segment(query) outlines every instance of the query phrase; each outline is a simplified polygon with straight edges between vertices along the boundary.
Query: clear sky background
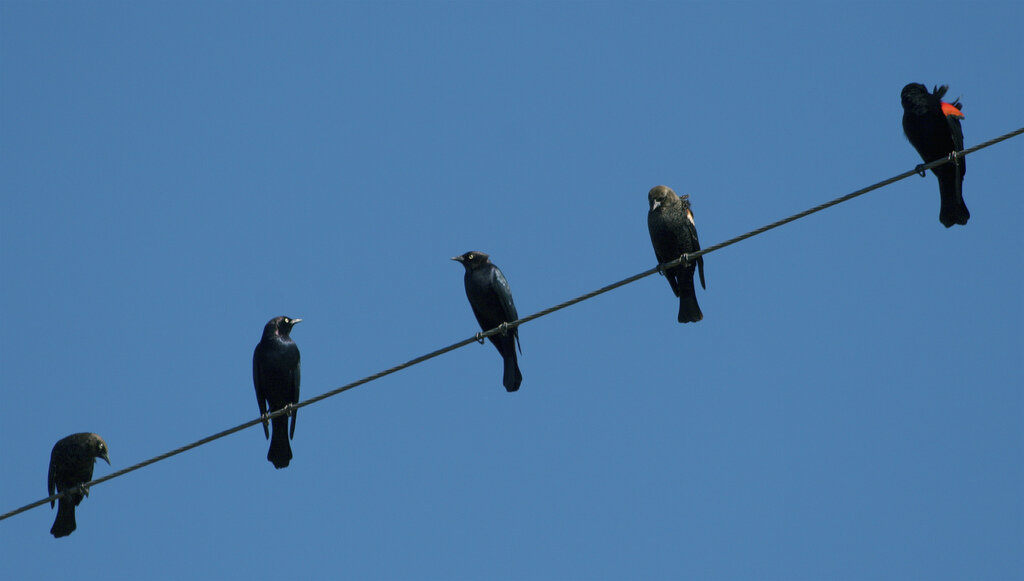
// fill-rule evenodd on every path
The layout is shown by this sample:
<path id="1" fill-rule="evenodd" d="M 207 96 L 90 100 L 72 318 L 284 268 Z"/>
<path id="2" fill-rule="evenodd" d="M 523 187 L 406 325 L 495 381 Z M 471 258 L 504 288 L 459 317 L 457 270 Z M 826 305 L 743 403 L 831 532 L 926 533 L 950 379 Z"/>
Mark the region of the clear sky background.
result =
<path id="1" fill-rule="evenodd" d="M 522 316 L 654 266 L 645 194 L 659 183 L 691 196 L 702 243 L 712 244 L 911 168 L 921 161 L 902 135 L 899 91 L 905 83 L 950 84 L 950 97 L 963 96 L 967 146 L 1024 126 L 1024 6 L 1020 3 L 624 3 L 0 2 L 0 283 L 3 441 L 0 513 L 44 497 L 50 447 L 68 433 L 95 430 L 108 441 L 114 466 L 98 463 L 96 477 L 256 417 L 250 358 L 266 320 L 279 314 L 306 319 L 292 333 L 303 354 L 302 396 L 310 397 L 476 333 L 455 254 L 487 251 L 506 274 Z M 78 531 L 57 541 L 48 534 L 55 512 L 44 506 L 0 522 L 0 564 L 7 579 L 328 579 L 1024 579 L 1024 290 L 1022 137 L 969 156 L 964 192 L 972 217 L 967 227 L 942 228 L 936 179 L 915 177 L 706 257 L 707 291 L 697 290 L 705 321 L 680 326 L 670 286 L 657 275 L 521 327 L 523 389 L 508 395 L 501 386 L 501 359 L 491 345 L 468 347 L 301 410 L 289 469 L 274 470 L 258 426 L 96 487 L 78 510 Z"/>

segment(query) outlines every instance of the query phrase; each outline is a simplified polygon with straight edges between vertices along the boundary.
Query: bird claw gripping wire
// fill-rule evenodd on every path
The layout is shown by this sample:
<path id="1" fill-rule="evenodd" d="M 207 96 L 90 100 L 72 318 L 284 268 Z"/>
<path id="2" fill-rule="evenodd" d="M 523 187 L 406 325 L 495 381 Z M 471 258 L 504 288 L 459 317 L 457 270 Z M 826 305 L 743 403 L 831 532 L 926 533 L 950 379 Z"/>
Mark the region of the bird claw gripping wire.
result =
<path id="1" fill-rule="evenodd" d="M 88 498 L 89 492 L 88 486 L 87 488 L 84 483 L 81 483 L 67 491 L 70 493 L 78 493 L 83 495 Z"/>
<path id="2" fill-rule="evenodd" d="M 284 416 L 285 414 L 286 418 L 288 416 L 292 416 L 294 413 L 296 408 L 295 408 L 294 404 L 290 403 L 279 409 L 285 410 Z"/>
<path id="3" fill-rule="evenodd" d="M 668 262 L 675 262 L 677 259 L 682 261 L 676 266 L 681 266 L 685 267 L 692 264 L 692 260 L 689 253 L 684 253 L 678 258 Z M 659 262 L 656 268 L 657 272 L 663 276 L 666 276 L 666 268 L 665 263 L 661 263 Z"/>
<path id="4" fill-rule="evenodd" d="M 950 153 L 948 157 L 952 163 L 954 163 L 958 168 L 960 165 L 960 161 L 963 156 L 961 151 L 955 151 L 955 150 Z"/>
<path id="5" fill-rule="evenodd" d="M 951 152 L 949 157 L 954 165 L 956 178 L 956 183 L 960 183 L 962 181 L 963 171 L 961 163 L 961 159 L 963 155 L 961 151 L 955 151 Z"/>
<path id="6" fill-rule="evenodd" d="M 926 171 L 923 166 L 927 164 L 918 164 L 915 168 L 915 172 L 922 177 L 926 177 Z"/>
<path id="7" fill-rule="evenodd" d="M 508 322 L 502 322 L 498 327 L 500 334 L 504 336 L 508 334 L 509 326 Z"/>
<path id="8" fill-rule="evenodd" d="M 483 332 L 477 332 L 474 337 L 475 341 L 479 343 L 480 344 L 484 344 L 484 341 Z"/>

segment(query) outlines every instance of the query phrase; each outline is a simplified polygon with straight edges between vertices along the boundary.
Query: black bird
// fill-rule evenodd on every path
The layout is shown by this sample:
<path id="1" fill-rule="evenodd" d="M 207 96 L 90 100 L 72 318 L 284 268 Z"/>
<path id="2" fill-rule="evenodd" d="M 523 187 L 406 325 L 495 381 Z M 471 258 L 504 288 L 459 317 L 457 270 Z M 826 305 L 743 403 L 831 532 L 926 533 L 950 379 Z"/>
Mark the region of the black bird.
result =
<path id="1" fill-rule="evenodd" d="M 465 268 L 464 280 L 466 293 L 477 321 L 484 332 L 507 322 L 515 321 L 519 318 L 514 304 L 509 285 L 500 269 L 490 261 L 487 254 L 476 251 L 471 251 L 451 259 L 461 263 Z M 522 381 L 522 375 L 518 366 L 516 348 L 519 340 L 517 328 L 510 328 L 506 333 L 490 336 L 490 340 L 504 359 L 504 369 L 503 384 L 508 392 L 518 391 Z"/>
<path id="2" fill-rule="evenodd" d="M 950 104 L 941 100 L 949 88 L 945 85 L 936 88 L 930 94 L 925 86 L 918 83 L 910 83 L 901 90 L 901 99 L 904 112 L 902 122 L 905 135 L 926 163 L 949 156 L 953 152 L 963 150 L 963 134 L 960 120 L 964 118 L 959 99 Z M 962 196 L 962 183 L 966 170 L 965 159 L 961 158 L 931 169 L 939 182 L 941 203 L 939 221 L 948 228 L 955 224 L 966 225 L 970 216 Z"/>
<path id="3" fill-rule="evenodd" d="M 52 449 L 48 473 L 48 490 L 50 497 L 58 492 L 69 492 L 58 500 L 58 511 L 53 525 L 50 531 L 53 536 L 58 538 L 70 535 L 76 528 L 75 508 L 88 494 L 87 488 L 76 489 L 81 485 L 91 481 L 96 458 L 102 458 L 109 464 L 108 448 L 101 437 L 93 433 L 76 433 L 59 440 Z M 54 501 L 50 501 L 51 509 L 54 505 Z"/>
<path id="4" fill-rule="evenodd" d="M 660 185 L 651 189 L 648 194 L 649 207 L 648 224 L 651 239 L 659 265 L 678 259 L 683 253 L 691 253 L 701 250 L 691 208 L 687 195 L 680 197 L 670 188 Z M 693 281 L 695 266 L 699 268 L 701 287 L 705 288 L 704 263 L 702 255 L 693 263 L 681 265 L 663 271 L 675 295 L 679 297 L 678 323 L 696 322 L 702 320 L 703 316 L 697 301 Z"/>
<path id="5" fill-rule="evenodd" d="M 300 385 L 300 351 L 289 335 L 293 326 L 302 320 L 280 316 L 272 319 L 265 325 L 262 337 L 253 353 L 253 377 L 257 399 L 261 415 L 267 414 L 299 401 Z M 272 419 L 273 434 L 267 456 L 268 460 L 278 469 L 287 467 L 293 456 L 289 442 L 290 437 L 294 436 L 297 410 L 292 410 L 290 434 L 288 430 L 288 415 L 278 416 Z M 266 419 L 263 423 L 265 436 L 270 437 Z"/>

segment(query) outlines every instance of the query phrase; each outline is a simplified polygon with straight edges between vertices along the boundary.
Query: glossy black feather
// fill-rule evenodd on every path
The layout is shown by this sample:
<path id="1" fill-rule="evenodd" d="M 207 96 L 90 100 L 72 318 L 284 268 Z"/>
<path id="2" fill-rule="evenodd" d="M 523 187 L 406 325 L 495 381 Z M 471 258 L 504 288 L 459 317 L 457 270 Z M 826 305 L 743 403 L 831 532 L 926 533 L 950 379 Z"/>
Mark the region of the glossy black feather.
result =
<path id="1" fill-rule="evenodd" d="M 497 327 L 504 322 L 516 321 L 518 316 L 509 285 L 500 269 L 490 261 L 487 254 L 475 250 L 453 258 L 465 267 L 464 283 L 467 296 L 474 314 L 482 330 L 486 331 Z M 509 393 L 519 390 L 522 380 L 522 375 L 518 366 L 516 351 L 518 343 L 518 328 L 511 328 L 505 335 L 498 334 L 488 338 L 504 359 L 503 385 Z"/>
<path id="2" fill-rule="evenodd" d="M 291 327 L 302 320 L 280 316 L 272 319 L 265 325 L 262 337 L 253 353 L 253 379 L 261 416 L 299 401 L 301 373 L 299 349 L 290 336 Z M 291 426 L 289 434 L 287 414 L 272 419 L 272 435 L 267 457 L 277 469 L 287 467 L 293 456 L 289 442 L 294 433 L 297 416 L 297 410 L 291 413 Z M 269 436 L 266 420 L 263 424 L 265 436 Z"/>
<path id="3" fill-rule="evenodd" d="M 949 156 L 951 152 L 962 150 L 964 141 L 960 118 L 954 115 L 947 115 L 942 108 L 942 98 L 948 90 L 946 86 L 936 87 L 931 94 L 923 84 L 910 83 L 901 90 L 901 101 L 904 111 L 902 122 L 904 133 L 925 163 Z M 947 229 L 955 224 L 966 225 L 970 216 L 962 196 L 962 184 L 966 169 L 966 159 L 962 158 L 957 162 L 951 162 L 932 169 L 939 183 L 941 204 L 939 220 Z M 952 105 L 958 109 L 962 107 L 958 99 Z"/>

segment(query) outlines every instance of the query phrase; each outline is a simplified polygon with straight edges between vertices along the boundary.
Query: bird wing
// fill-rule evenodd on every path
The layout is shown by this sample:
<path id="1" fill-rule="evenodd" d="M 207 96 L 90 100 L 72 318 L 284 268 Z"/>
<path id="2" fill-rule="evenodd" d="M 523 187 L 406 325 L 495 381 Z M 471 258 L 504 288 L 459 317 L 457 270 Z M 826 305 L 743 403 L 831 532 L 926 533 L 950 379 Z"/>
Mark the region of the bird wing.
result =
<path id="1" fill-rule="evenodd" d="M 260 361 L 262 359 L 260 351 L 260 345 L 257 345 L 253 357 L 253 377 L 255 392 L 261 416 L 265 415 L 267 411 L 266 395 L 262 381 L 262 371 Z M 266 438 L 269 438 L 269 433 L 268 422 L 264 421 L 263 426 Z"/>
<path id="2" fill-rule="evenodd" d="M 943 113 L 950 128 L 954 145 L 957 151 L 963 150 L 963 134 L 960 119 L 965 118 L 959 108 L 960 104 L 958 100 L 955 104 L 951 104 L 944 102 L 941 103 Z"/>
<path id="3" fill-rule="evenodd" d="M 652 210 L 648 212 L 648 228 L 651 239 L 653 249 L 659 266 L 666 263 L 679 258 L 679 256 L 667 256 L 663 249 L 669 247 L 674 247 L 679 243 L 676 235 L 661 217 Z M 678 283 L 673 272 L 663 270 L 661 273 L 667 280 L 674 295 L 679 296 Z"/>
<path id="4" fill-rule="evenodd" d="M 296 403 L 300 401 L 300 398 L 301 363 L 297 361 L 294 372 L 291 375 L 292 392 L 290 401 Z M 290 438 L 294 436 L 295 427 L 297 419 L 297 410 L 293 410 L 292 415 L 290 429 Z"/>
<path id="5" fill-rule="evenodd" d="M 961 106 L 958 100 L 952 104 L 945 102 L 940 102 L 940 106 L 942 111 L 944 115 L 958 117 L 963 119 L 964 116 L 960 109 Z"/>
<path id="6" fill-rule="evenodd" d="M 48 496 L 54 495 L 56 491 L 55 470 L 55 458 L 51 457 L 51 460 L 48 471 Z M 52 509 L 54 505 L 54 501 L 49 501 Z"/>
<path id="7" fill-rule="evenodd" d="M 701 248 L 696 228 L 693 214 L 691 209 L 687 209 L 686 216 L 685 226 L 688 230 L 693 242 L 694 251 L 699 251 Z M 696 260 L 697 265 L 702 288 L 706 289 L 704 269 L 704 263 L 703 256 L 699 256 Z"/>
<path id="8" fill-rule="evenodd" d="M 509 322 L 516 321 L 519 317 L 514 303 L 509 285 L 503 274 L 499 268 L 493 267 L 490 282 L 491 289 L 495 294 L 499 300 L 502 310 L 504 321 Z M 509 331 L 518 343 L 518 328 L 514 328 Z"/>

